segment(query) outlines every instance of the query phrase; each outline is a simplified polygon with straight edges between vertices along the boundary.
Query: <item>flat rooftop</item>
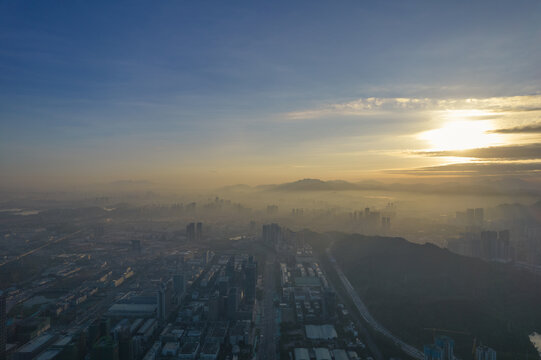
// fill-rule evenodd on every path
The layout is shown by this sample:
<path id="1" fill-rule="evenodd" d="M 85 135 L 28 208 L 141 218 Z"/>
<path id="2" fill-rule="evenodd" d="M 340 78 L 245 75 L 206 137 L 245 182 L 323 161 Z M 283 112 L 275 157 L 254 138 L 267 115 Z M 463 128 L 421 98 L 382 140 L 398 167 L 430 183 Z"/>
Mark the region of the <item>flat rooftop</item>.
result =
<path id="1" fill-rule="evenodd" d="M 324 339 L 328 340 L 332 339 L 337 338 L 337 334 L 335 329 L 333 325 L 326 324 L 328 325 L 305 325 L 306 335 L 310 339 Z"/>

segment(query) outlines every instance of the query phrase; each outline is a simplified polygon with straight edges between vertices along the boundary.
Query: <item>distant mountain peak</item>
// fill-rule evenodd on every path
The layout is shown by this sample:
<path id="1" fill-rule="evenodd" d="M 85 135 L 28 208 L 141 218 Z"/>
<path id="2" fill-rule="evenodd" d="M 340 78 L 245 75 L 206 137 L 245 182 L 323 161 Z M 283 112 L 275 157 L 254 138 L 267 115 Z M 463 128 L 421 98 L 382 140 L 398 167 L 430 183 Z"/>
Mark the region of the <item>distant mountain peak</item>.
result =
<path id="1" fill-rule="evenodd" d="M 338 180 L 324 181 L 320 179 L 305 178 L 297 181 L 277 185 L 271 188 L 271 190 L 282 191 L 332 191 L 351 190 L 355 190 L 358 188 L 356 185 L 343 180 Z"/>

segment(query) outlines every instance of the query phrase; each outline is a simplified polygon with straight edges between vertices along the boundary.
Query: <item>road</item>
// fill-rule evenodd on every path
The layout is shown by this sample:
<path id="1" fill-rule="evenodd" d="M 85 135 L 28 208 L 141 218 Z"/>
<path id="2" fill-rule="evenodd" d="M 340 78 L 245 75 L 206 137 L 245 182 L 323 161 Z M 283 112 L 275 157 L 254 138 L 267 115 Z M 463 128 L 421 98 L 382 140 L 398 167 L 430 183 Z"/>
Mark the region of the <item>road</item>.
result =
<path id="1" fill-rule="evenodd" d="M 276 357 L 276 341 L 275 337 L 276 333 L 276 322 L 274 305 L 275 283 L 275 267 L 274 256 L 272 260 L 268 260 L 266 263 L 263 281 L 264 291 L 264 295 L 262 311 L 261 330 L 261 341 L 259 349 L 258 358 L 260 360 L 274 360 Z M 273 255 L 269 254 L 269 258 Z"/>
<path id="2" fill-rule="evenodd" d="M 0 267 L 4 266 L 8 264 L 19 260 L 22 258 L 32 254 L 40 250 L 53 244 L 55 244 L 65 240 L 77 234 L 82 232 L 82 230 L 79 230 L 72 233 L 62 237 L 55 239 L 51 240 L 40 246 L 36 248 L 19 255 L 1 264 L 0 263 Z"/>
<path id="3" fill-rule="evenodd" d="M 344 301 L 344 295 L 349 298 L 349 294 L 344 294 L 336 288 L 336 284 L 331 283 L 331 285 L 341 303 L 342 303 L 348 308 L 349 314 L 351 318 L 354 322 L 358 330 L 361 337 L 365 343 L 373 358 L 377 360 L 383 360 L 384 358 L 378 346 L 377 346 L 368 330 L 364 324 L 361 320 L 361 318 L 357 312 L 348 305 L 348 302 Z"/>
<path id="4" fill-rule="evenodd" d="M 413 358 L 423 360 L 424 356 L 423 352 L 411 345 L 405 342 L 394 335 L 382 325 L 374 318 L 372 316 L 347 278 L 332 255 L 330 247 L 326 249 L 327 255 L 329 259 L 340 279 L 345 289 L 348 293 L 355 306 L 363 318 L 372 328 L 386 337 L 399 347 L 407 354 Z"/>

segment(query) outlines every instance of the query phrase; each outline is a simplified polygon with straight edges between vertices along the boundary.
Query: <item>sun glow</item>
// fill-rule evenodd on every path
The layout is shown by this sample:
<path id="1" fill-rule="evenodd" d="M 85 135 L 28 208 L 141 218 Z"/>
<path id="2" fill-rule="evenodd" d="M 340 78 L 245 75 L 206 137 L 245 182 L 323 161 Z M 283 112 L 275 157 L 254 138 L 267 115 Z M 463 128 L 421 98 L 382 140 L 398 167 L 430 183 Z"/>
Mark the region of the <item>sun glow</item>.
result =
<path id="1" fill-rule="evenodd" d="M 474 121 L 464 120 L 446 122 L 441 128 L 427 131 L 420 133 L 418 138 L 427 141 L 430 145 L 430 150 L 461 150 L 485 147 L 496 145 L 501 143 L 501 135 L 488 132 L 494 129 L 490 120 L 478 120 Z"/>

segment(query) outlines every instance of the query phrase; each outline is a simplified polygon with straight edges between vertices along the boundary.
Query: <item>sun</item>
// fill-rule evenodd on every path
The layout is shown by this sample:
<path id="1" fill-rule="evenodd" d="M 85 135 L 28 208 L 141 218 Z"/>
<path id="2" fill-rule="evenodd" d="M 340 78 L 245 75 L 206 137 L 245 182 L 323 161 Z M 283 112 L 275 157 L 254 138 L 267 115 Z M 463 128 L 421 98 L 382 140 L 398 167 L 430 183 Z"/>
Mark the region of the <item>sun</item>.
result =
<path id="1" fill-rule="evenodd" d="M 494 129 L 490 120 L 457 120 L 445 123 L 441 128 L 427 131 L 420 133 L 418 139 L 426 141 L 430 144 L 430 150 L 462 150 L 474 148 L 478 148 L 492 146 L 501 143 L 501 135 L 489 132 Z"/>

